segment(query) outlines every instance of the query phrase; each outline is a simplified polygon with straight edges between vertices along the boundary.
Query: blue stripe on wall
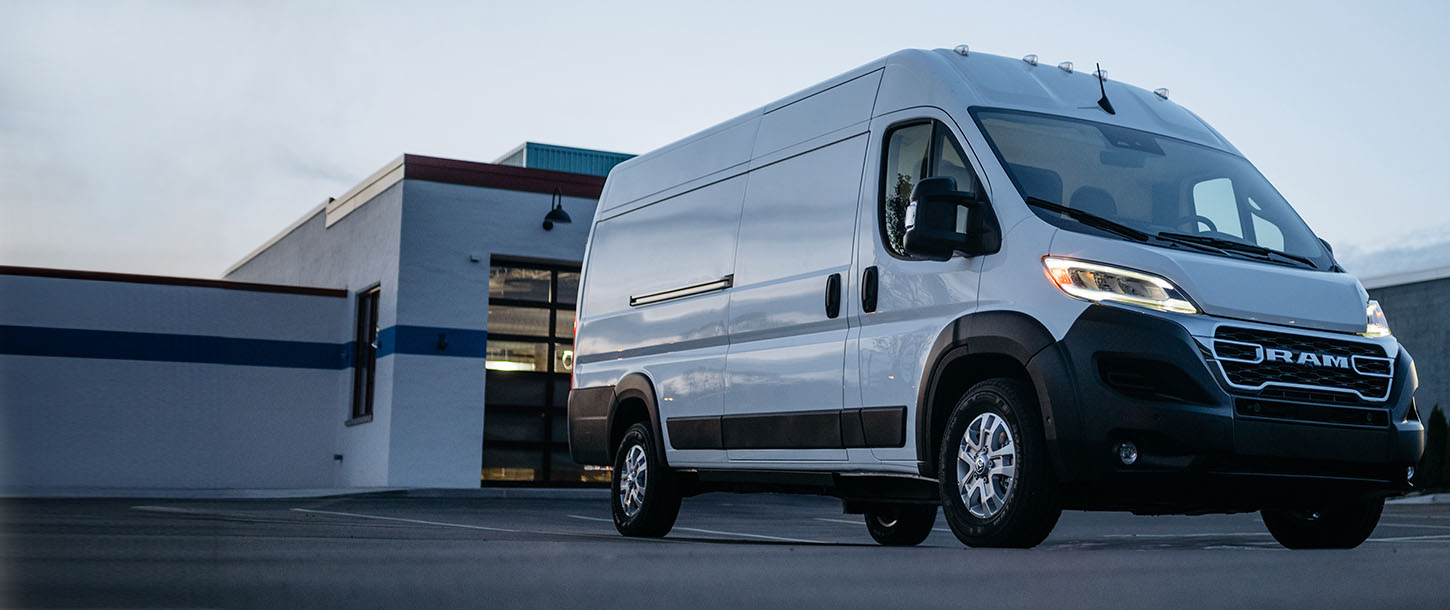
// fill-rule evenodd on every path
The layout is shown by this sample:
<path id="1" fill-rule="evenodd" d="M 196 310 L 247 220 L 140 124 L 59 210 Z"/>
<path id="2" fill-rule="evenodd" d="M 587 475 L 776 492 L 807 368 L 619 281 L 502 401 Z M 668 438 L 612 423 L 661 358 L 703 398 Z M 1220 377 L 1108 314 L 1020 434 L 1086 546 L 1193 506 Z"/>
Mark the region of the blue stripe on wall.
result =
<path id="1" fill-rule="evenodd" d="M 452 328 L 399 325 L 380 330 L 378 357 L 394 354 L 423 355 L 441 355 L 482 358 L 485 354 L 486 332 L 479 330 Z"/>
<path id="2" fill-rule="evenodd" d="M 0 354 L 16 355 L 199 363 L 339 370 L 352 367 L 353 342 L 337 343 L 237 338 L 195 335 L 0 325 Z M 482 358 L 485 352 L 486 332 L 478 330 L 411 326 L 395 326 L 380 331 L 378 358 L 393 354 L 421 354 Z M 440 349 L 440 334 L 444 341 Z"/>

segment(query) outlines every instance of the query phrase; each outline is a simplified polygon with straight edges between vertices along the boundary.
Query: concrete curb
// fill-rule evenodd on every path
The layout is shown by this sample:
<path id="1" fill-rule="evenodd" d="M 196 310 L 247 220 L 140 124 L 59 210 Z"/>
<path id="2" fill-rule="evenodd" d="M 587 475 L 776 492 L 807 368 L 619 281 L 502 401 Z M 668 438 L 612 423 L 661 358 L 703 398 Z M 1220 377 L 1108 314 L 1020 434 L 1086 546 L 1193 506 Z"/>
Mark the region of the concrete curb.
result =
<path id="1" fill-rule="evenodd" d="M 538 499 L 593 499 L 608 498 L 608 488 L 391 488 L 274 489 L 181 489 L 159 488 L 13 488 L 0 490 L 0 499 L 137 499 L 252 500 L 321 498 L 360 496 L 434 498 L 466 498 L 489 499 L 523 498 Z"/>

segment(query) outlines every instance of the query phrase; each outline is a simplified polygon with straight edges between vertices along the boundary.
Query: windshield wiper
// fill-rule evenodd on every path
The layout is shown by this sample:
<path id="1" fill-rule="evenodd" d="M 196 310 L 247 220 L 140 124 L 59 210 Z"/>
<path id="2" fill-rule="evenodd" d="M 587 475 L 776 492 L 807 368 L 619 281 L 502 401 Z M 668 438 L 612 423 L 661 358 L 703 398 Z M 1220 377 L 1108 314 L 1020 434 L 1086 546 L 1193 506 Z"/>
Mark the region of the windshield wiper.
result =
<path id="1" fill-rule="evenodd" d="M 1147 242 L 1152 237 L 1150 234 L 1082 210 L 1065 206 L 1035 197 L 1027 196 L 1024 201 L 1029 205 L 1056 212 L 1067 216 L 1083 224 L 1121 235 L 1139 241 Z"/>
<path id="2" fill-rule="evenodd" d="M 1277 256 L 1317 269 L 1317 265 L 1310 259 L 1302 256 L 1287 253 L 1262 246 L 1222 238 L 1171 232 L 1159 232 L 1155 236 L 1168 240 L 1178 241 L 1209 245 L 1225 250 L 1231 250 L 1269 257 Z"/>

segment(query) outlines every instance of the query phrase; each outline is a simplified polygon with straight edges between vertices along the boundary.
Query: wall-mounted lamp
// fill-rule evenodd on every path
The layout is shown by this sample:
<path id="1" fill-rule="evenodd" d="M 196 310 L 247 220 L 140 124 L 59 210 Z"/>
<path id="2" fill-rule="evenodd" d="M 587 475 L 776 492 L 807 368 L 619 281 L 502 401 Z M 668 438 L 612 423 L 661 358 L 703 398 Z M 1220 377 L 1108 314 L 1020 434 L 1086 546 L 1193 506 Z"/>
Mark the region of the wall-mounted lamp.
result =
<path id="1" fill-rule="evenodd" d="M 545 230 L 552 230 L 555 223 L 563 224 L 572 222 L 571 217 L 562 209 L 562 192 L 557 186 L 551 198 L 552 208 L 546 215 L 542 225 Z"/>

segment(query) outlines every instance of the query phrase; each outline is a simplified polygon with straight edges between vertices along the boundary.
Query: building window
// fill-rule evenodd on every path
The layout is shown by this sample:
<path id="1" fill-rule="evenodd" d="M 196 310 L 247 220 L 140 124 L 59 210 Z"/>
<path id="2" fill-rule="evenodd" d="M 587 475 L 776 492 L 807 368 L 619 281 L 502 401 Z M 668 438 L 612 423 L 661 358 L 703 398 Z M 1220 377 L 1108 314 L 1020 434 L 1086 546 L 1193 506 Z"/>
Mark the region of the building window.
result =
<path id="1" fill-rule="evenodd" d="M 580 274 L 578 265 L 543 264 L 495 257 L 491 262 L 487 321 L 485 417 L 482 474 L 482 484 L 599 484 L 608 482 L 609 470 L 577 465 L 568 457 L 566 405 L 573 362 L 573 330 L 574 312 Z"/>
<path id="2" fill-rule="evenodd" d="M 359 294 L 357 298 L 354 361 L 353 397 L 349 423 L 360 423 L 370 420 L 373 414 L 375 375 L 379 333 L 378 322 L 380 287 L 374 287 Z"/>

